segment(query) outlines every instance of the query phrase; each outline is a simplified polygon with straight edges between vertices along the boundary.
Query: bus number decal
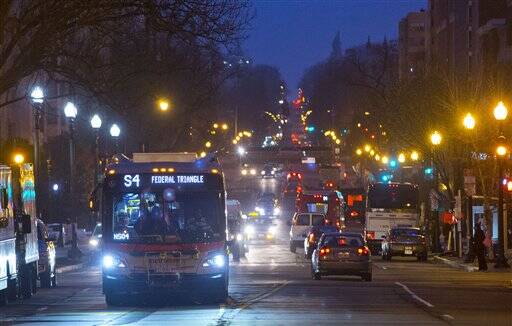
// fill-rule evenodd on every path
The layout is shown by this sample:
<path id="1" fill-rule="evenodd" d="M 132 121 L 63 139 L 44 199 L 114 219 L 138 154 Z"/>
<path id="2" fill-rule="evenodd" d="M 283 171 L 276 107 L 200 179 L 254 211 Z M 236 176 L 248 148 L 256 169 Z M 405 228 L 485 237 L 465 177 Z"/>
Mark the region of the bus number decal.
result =
<path id="1" fill-rule="evenodd" d="M 124 178 L 124 186 L 128 188 L 129 187 L 131 187 L 134 183 L 136 187 L 139 187 L 140 185 L 140 175 L 138 174 L 134 174 L 136 175 L 125 175 Z"/>

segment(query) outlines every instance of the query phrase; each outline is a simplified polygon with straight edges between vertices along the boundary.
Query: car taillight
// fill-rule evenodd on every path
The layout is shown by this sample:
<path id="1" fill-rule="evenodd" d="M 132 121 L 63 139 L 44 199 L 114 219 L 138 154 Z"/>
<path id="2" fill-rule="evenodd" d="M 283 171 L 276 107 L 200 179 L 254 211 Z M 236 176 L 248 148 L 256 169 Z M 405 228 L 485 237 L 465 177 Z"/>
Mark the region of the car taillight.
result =
<path id="1" fill-rule="evenodd" d="M 356 211 L 352 211 L 350 214 L 351 217 L 355 217 L 359 216 L 359 213 Z"/>
<path id="2" fill-rule="evenodd" d="M 369 254 L 369 249 L 365 246 L 366 247 L 361 247 L 357 249 L 357 254 L 361 256 L 368 256 Z"/>
<path id="3" fill-rule="evenodd" d="M 311 243 L 313 243 L 315 239 L 315 237 L 313 233 L 312 232 L 309 236 L 308 242 L 309 241 Z"/>
<path id="4" fill-rule="evenodd" d="M 332 250 L 328 247 L 324 247 L 320 249 L 320 256 L 327 256 L 331 251 Z"/>
<path id="5" fill-rule="evenodd" d="M 373 231 L 367 231 L 366 234 L 367 239 L 375 239 L 375 232 Z"/>

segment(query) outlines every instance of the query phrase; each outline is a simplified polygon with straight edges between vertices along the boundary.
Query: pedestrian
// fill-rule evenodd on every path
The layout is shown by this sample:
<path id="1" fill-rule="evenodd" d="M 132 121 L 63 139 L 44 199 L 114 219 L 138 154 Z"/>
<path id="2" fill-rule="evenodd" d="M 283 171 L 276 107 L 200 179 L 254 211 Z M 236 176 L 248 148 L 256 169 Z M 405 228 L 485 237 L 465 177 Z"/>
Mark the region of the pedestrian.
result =
<path id="1" fill-rule="evenodd" d="M 478 259 L 479 271 L 486 271 L 487 269 L 487 265 L 485 257 L 485 247 L 484 243 L 485 239 L 485 234 L 481 227 L 480 223 L 475 224 L 475 232 L 473 240 L 474 251 Z"/>

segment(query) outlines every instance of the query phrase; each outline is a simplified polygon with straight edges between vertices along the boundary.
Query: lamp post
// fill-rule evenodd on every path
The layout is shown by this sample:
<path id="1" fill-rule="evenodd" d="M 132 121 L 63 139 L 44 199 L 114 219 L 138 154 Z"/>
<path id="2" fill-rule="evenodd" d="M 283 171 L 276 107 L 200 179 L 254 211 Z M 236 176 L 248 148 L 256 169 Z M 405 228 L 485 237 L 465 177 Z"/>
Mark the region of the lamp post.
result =
<path id="1" fill-rule="evenodd" d="M 118 141 L 121 131 L 119 127 L 116 123 L 115 123 L 111 125 L 110 130 L 110 134 L 111 136 L 114 140 L 115 152 L 119 151 L 118 150 Z"/>
<path id="2" fill-rule="evenodd" d="M 36 85 L 32 90 L 30 95 L 30 99 L 32 104 L 33 110 L 34 125 L 33 134 L 34 160 L 34 173 L 36 196 L 36 216 L 40 217 L 40 206 L 39 200 L 40 194 L 38 190 L 40 189 L 39 185 L 40 181 L 39 174 L 40 166 L 39 162 L 40 132 L 40 123 L 42 112 L 42 108 L 45 94 L 42 88 Z"/>
<path id="3" fill-rule="evenodd" d="M 98 114 L 96 114 L 91 118 L 90 122 L 92 129 L 93 127 L 95 138 L 95 155 L 94 176 L 94 186 L 96 187 L 98 183 L 99 171 L 99 131 L 102 125 L 102 121 Z"/>
<path id="4" fill-rule="evenodd" d="M 508 153 L 508 149 L 505 145 L 506 138 L 503 134 L 503 122 L 507 117 L 508 111 L 504 104 L 500 101 L 494 109 L 493 113 L 495 118 L 498 122 L 499 128 L 498 144 L 496 148 L 496 153 L 498 168 L 498 249 L 495 268 L 508 268 L 510 267 L 506 260 L 504 246 L 504 222 L 503 199 L 503 186 L 502 182 L 503 172 L 503 161 Z"/>
<path id="5" fill-rule="evenodd" d="M 75 128 L 74 124 L 77 113 L 77 109 L 75 105 L 71 102 L 67 102 L 64 108 L 64 115 L 68 118 L 69 126 L 69 161 L 70 165 L 69 168 L 69 189 L 70 203 L 69 201 L 70 213 L 75 214 L 75 223 L 72 229 L 72 248 L 69 250 L 68 255 L 73 258 L 78 258 L 82 255 L 77 245 L 77 229 L 78 219 L 76 213 L 73 212 L 74 196 L 74 158 L 75 154 L 74 143 L 74 134 Z"/>
<path id="6" fill-rule="evenodd" d="M 473 214 L 472 209 L 473 205 L 472 200 L 472 193 L 466 193 L 467 197 L 467 206 L 466 204 L 467 209 L 466 213 L 467 219 L 466 223 L 467 225 L 467 237 L 469 245 L 468 246 L 468 253 L 465 262 L 472 262 L 474 258 L 474 249 L 471 243 L 473 243 Z M 471 113 L 467 113 L 463 120 L 463 125 L 466 130 L 471 131 L 475 128 L 476 122 L 474 118 Z M 468 158 L 471 160 L 471 157 Z"/>
<path id="7" fill-rule="evenodd" d="M 434 131 L 430 136 L 430 140 L 432 145 L 431 165 L 433 170 L 432 186 L 431 187 L 434 192 L 433 193 L 434 196 L 437 196 L 438 184 L 438 174 L 437 170 L 434 166 L 434 162 L 436 151 L 436 147 L 440 145 L 442 141 L 442 135 L 438 131 Z M 433 233 L 434 239 L 434 250 L 439 253 L 440 250 L 439 235 L 439 229 L 440 227 L 439 222 L 439 218 L 437 208 L 435 211 L 431 209 L 431 213 L 434 219 L 434 225 L 435 229 Z"/>

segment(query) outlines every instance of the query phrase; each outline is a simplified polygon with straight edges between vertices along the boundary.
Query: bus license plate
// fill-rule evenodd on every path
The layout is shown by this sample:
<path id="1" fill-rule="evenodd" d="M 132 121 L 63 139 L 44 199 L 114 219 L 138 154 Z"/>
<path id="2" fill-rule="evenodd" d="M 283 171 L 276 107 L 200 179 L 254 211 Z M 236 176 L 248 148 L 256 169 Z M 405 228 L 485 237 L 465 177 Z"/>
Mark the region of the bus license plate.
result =
<path id="1" fill-rule="evenodd" d="M 407 255 L 411 255 L 413 254 L 413 250 L 412 247 L 405 247 L 405 251 L 404 254 Z"/>

